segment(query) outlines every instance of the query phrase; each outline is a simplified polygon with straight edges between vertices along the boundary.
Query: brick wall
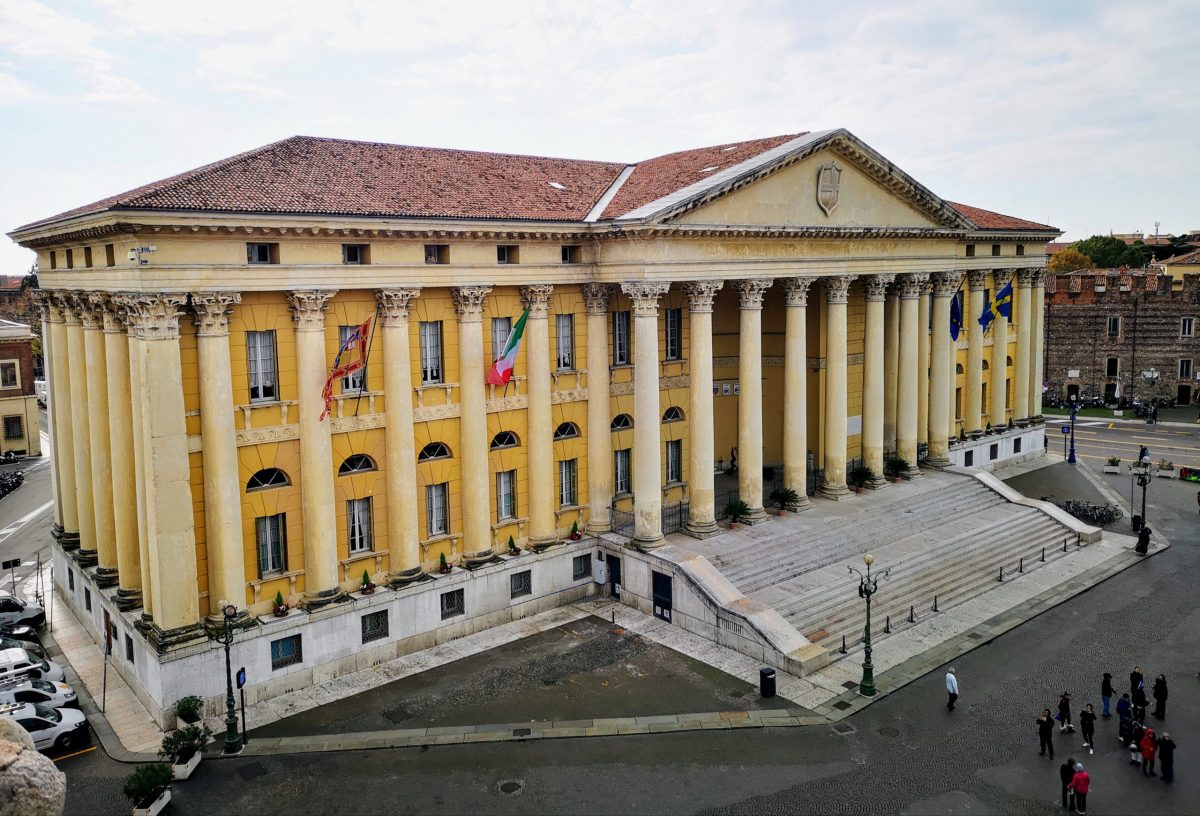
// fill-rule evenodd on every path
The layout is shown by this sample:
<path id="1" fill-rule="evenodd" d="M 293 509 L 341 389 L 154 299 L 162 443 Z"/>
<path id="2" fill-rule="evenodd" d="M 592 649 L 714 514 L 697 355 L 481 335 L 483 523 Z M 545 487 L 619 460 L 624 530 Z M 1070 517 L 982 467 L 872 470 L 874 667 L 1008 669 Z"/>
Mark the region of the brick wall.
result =
<path id="1" fill-rule="evenodd" d="M 34 381 L 33 364 L 30 341 L 26 340 L 19 341 L 0 341 L 0 360 L 19 360 L 20 381 L 21 389 L 3 392 L 0 396 L 29 395 L 34 394 Z"/>

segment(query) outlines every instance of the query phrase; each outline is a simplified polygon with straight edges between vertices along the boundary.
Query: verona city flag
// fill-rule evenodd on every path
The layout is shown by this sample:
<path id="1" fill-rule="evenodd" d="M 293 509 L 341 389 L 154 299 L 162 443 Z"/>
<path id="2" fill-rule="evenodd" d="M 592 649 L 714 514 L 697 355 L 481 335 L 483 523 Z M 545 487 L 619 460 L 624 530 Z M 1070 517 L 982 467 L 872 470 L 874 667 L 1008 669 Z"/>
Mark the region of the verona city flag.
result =
<path id="1" fill-rule="evenodd" d="M 516 359 L 529 311 L 528 307 L 521 315 L 509 335 L 502 354 L 487 373 L 486 382 L 492 385 L 506 385 L 512 377 Z"/>
<path id="2" fill-rule="evenodd" d="M 1013 290 L 1012 285 L 1012 279 L 1002 288 L 990 302 L 986 303 L 983 311 L 978 320 L 984 332 L 988 331 L 992 322 L 999 316 L 1011 319 Z"/>
<path id="3" fill-rule="evenodd" d="M 368 342 L 372 318 L 368 317 L 361 325 L 357 326 L 341 344 L 322 390 L 324 409 L 318 420 L 323 421 L 331 412 L 333 400 L 333 385 L 335 381 L 365 368 L 368 349 Z M 353 357 L 343 361 L 343 356 L 348 352 L 353 352 Z"/>

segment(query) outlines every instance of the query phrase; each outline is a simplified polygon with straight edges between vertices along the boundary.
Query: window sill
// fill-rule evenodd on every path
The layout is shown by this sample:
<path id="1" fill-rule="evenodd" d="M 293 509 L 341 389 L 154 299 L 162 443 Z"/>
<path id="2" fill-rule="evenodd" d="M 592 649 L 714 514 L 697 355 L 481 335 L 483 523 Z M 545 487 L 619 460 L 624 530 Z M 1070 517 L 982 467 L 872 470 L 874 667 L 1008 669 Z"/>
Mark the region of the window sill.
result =
<path id="1" fill-rule="evenodd" d="M 609 371 L 615 371 L 625 369 L 632 369 L 633 367 L 632 363 L 614 363 L 609 366 Z"/>

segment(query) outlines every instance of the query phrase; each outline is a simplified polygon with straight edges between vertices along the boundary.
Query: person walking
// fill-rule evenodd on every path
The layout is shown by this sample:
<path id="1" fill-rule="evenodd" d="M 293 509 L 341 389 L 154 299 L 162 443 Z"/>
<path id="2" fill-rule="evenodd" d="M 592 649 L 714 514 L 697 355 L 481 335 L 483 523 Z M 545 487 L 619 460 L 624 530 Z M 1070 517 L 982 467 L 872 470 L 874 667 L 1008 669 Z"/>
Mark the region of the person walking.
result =
<path id="1" fill-rule="evenodd" d="M 1083 739 L 1083 746 L 1089 749 L 1089 754 L 1094 754 L 1094 732 L 1096 715 L 1092 704 L 1088 703 L 1080 715 L 1081 728 Z"/>
<path id="2" fill-rule="evenodd" d="M 947 710 L 953 711 L 959 695 L 958 683 L 954 668 L 950 667 L 945 677 L 946 687 L 948 694 Z"/>
<path id="3" fill-rule="evenodd" d="M 1144 684 L 1142 681 L 1134 691 L 1132 699 L 1133 713 L 1133 718 L 1144 725 L 1145 721 L 1146 709 L 1148 705 L 1148 700 Z"/>
<path id="4" fill-rule="evenodd" d="M 1075 764 L 1075 773 L 1070 784 L 1070 787 L 1074 793 L 1076 810 L 1080 816 L 1086 816 L 1086 804 L 1087 796 L 1090 790 L 1090 776 L 1086 772 L 1082 763 Z"/>
<path id="5" fill-rule="evenodd" d="M 1070 707 L 1071 695 L 1069 691 L 1064 691 L 1060 699 L 1058 706 L 1058 714 L 1057 718 L 1061 724 L 1061 733 L 1074 732 L 1074 728 L 1072 723 Z"/>
<path id="6" fill-rule="evenodd" d="M 1103 675 L 1101 691 L 1102 697 L 1102 710 L 1101 717 L 1108 720 L 1111 716 L 1110 711 L 1110 704 L 1114 691 L 1112 684 L 1112 677 L 1111 673 L 1105 672 Z"/>
<path id="7" fill-rule="evenodd" d="M 1161 778 L 1162 782 L 1169 784 L 1173 781 L 1173 769 L 1175 744 L 1168 733 L 1164 732 L 1158 742 L 1158 755 L 1161 773 Z"/>
<path id="8" fill-rule="evenodd" d="M 1135 692 L 1138 687 L 1143 683 L 1144 679 L 1140 666 L 1136 665 L 1130 675 L 1130 691 L 1131 695 Z"/>
<path id="9" fill-rule="evenodd" d="M 1037 719 L 1040 747 L 1039 755 L 1044 756 L 1048 753 L 1051 760 L 1054 758 L 1054 750 L 1052 736 L 1054 721 L 1049 708 L 1045 708 L 1042 713 Z"/>
<path id="10" fill-rule="evenodd" d="M 1119 720 L 1119 730 L 1118 737 L 1123 746 L 1128 744 L 1131 735 L 1132 725 L 1132 707 L 1129 694 L 1125 692 L 1117 703 L 1116 710 Z"/>
<path id="11" fill-rule="evenodd" d="M 1135 766 L 1141 765 L 1141 742 L 1146 729 L 1135 719 L 1131 721 L 1131 727 L 1128 747 L 1130 754 L 1130 765 Z"/>
<path id="12" fill-rule="evenodd" d="M 1153 715 L 1157 719 L 1164 719 L 1168 694 L 1167 682 L 1164 675 L 1160 674 L 1156 679 L 1153 687 L 1152 694 L 1156 704 Z"/>
<path id="13" fill-rule="evenodd" d="M 1142 770 L 1144 776 L 1156 776 L 1154 769 L 1154 765 L 1157 749 L 1157 740 L 1154 732 L 1152 728 L 1146 728 L 1139 745 L 1142 759 Z"/>
<path id="14" fill-rule="evenodd" d="M 1061 806 L 1069 811 L 1074 811 L 1076 807 L 1074 795 L 1071 789 L 1071 784 L 1076 773 L 1075 769 L 1076 761 L 1072 758 L 1068 758 L 1064 764 L 1060 766 L 1061 796 Z"/>

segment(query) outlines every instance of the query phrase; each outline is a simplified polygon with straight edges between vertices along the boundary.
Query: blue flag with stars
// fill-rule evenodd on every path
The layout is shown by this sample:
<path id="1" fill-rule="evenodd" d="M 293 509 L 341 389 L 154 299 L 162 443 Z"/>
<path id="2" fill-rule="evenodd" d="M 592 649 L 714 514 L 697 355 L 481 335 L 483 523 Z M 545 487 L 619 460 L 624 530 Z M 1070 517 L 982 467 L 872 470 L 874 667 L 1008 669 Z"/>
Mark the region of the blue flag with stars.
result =
<path id="1" fill-rule="evenodd" d="M 950 334 L 953 341 L 957 341 L 962 328 L 962 310 L 960 297 L 957 295 L 951 299 L 950 310 Z"/>

